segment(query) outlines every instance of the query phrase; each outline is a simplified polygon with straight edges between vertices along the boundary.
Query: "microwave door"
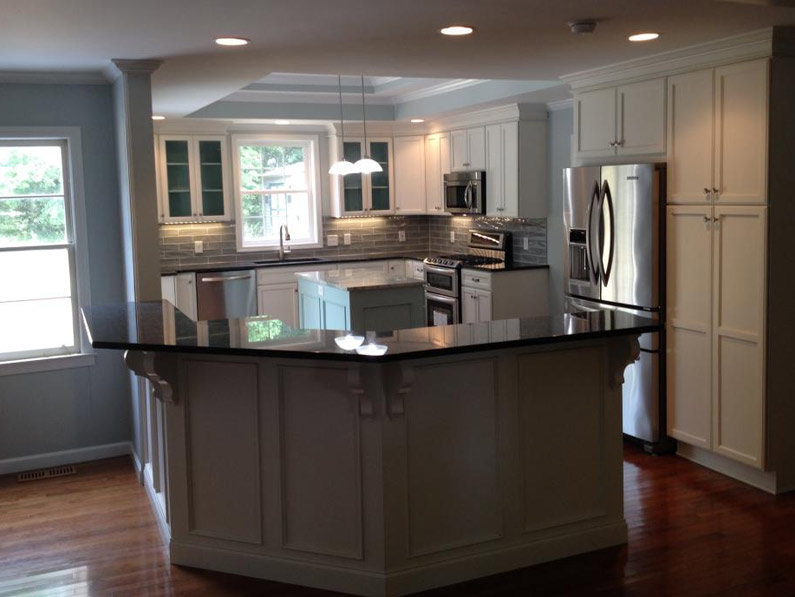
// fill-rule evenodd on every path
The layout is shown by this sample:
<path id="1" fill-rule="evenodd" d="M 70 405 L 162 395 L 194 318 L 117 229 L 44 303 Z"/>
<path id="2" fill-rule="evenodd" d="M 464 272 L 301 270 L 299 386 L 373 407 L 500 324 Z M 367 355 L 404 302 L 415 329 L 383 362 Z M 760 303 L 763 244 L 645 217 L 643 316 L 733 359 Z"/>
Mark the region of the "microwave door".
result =
<path id="1" fill-rule="evenodd" d="M 564 290 L 566 294 L 595 300 L 601 299 L 597 247 L 593 223 L 596 207 L 599 201 L 601 180 L 600 167 L 564 168 L 563 177 L 563 211 L 565 231 L 564 254 Z"/>

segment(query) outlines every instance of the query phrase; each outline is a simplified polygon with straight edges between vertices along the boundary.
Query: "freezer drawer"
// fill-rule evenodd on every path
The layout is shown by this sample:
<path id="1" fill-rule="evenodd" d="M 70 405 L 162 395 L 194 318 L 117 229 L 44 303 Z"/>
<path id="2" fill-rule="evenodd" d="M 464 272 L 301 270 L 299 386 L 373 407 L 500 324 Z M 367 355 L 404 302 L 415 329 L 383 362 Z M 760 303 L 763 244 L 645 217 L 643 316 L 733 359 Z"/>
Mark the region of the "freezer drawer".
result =
<path id="1" fill-rule="evenodd" d="M 659 405 L 660 393 L 659 378 L 660 353 L 656 351 L 641 350 L 639 360 L 625 368 L 623 390 L 623 433 L 630 436 L 652 443 L 660 441 L 660 409 Z"/>

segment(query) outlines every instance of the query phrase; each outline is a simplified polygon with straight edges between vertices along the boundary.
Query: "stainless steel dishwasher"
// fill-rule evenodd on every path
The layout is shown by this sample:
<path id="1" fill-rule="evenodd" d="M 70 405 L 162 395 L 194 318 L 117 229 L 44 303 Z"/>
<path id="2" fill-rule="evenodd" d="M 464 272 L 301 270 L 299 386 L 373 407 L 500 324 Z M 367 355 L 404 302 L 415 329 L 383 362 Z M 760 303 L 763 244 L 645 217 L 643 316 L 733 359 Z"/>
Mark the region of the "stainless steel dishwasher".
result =
<path id="1" fill-rule="evenodd" d="M 256 297 L 256 275 L 254 270 L 244 270 L 242 271 L 222 271 L 197 274 L 197 302 L 198 320 L 215 320 L 256 315 L 257 310 Z"/>

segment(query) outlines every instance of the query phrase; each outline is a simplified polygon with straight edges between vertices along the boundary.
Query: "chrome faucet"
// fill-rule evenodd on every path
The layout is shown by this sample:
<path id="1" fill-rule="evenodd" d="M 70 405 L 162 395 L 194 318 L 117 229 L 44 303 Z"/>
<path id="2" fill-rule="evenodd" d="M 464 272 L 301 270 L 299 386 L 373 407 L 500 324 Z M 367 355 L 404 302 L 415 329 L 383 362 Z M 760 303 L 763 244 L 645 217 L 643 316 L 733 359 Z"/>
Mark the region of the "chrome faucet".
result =
<path id="1" fill-rule="evenodd" d="M 290 241 L 290 235 L 289 230 L 286 224 L 282 224 L 279 229 L 279 239 L 280 243 L 279 248 L 279 260 L 284 260 L 285 254 L 290 252 L 289 246 L 285 251 L 284 244 L 284 240 Z"/>

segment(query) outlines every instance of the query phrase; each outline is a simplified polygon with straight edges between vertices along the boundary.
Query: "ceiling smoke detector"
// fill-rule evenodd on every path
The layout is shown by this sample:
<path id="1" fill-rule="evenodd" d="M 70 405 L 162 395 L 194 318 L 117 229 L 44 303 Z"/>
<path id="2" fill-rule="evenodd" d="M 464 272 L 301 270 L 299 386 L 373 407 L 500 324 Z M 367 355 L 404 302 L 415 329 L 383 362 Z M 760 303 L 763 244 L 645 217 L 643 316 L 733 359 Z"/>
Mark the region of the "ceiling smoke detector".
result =
<path id="1" fill-rule="evenodd" d="M 573 34 L 589 34 L 593 33 L 596 28 L 597 23 L 593 20 L 578 20 L 576 21 L 570 21 L 568 24 Z"/>

